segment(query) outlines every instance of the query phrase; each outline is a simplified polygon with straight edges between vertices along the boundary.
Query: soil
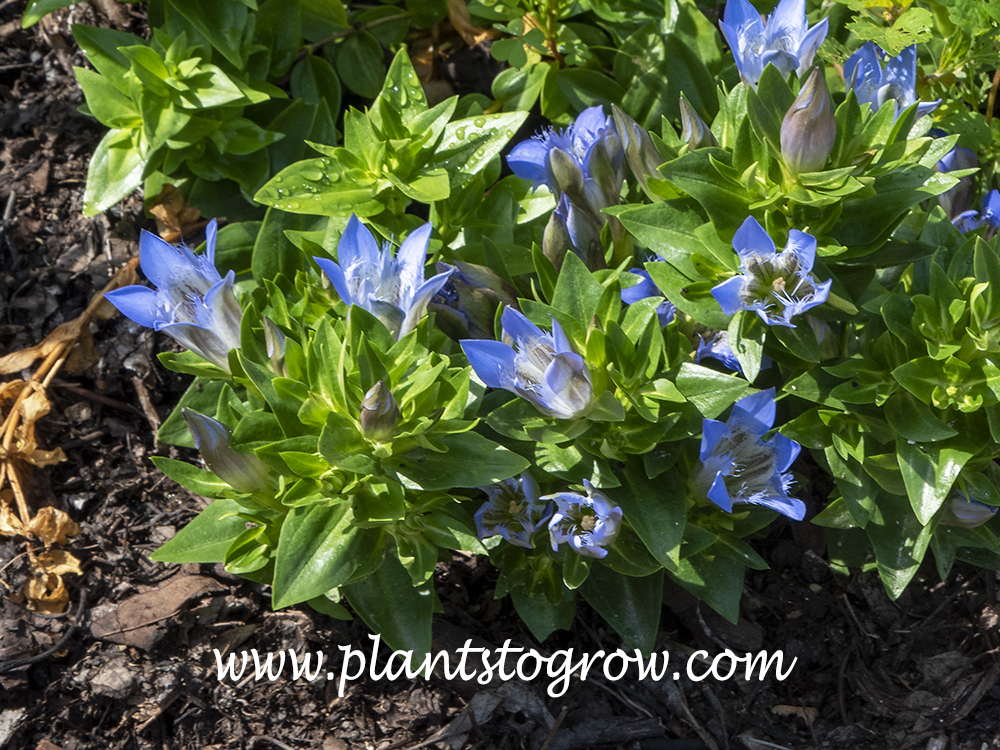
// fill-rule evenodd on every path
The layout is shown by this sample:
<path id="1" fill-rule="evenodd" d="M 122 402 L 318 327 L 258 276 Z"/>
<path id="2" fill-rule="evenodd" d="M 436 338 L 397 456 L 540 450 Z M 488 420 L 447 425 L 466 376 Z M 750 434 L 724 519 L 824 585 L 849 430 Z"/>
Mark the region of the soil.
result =
<path id="1" fill-rule="evenodd" d="M 159 368 L 153 356 L 171 343 L 119 317 L 91 324 L 98 360 L 80 373 L 63 372 L 47 391 L 54 408 L 38 425 L 40 447 L 62 447 L 68 460 L 31 473 L 30 502 L 64 509 L 82 529 L 63 546 L 83 562 L 83 575 L 66 575 L 69 611 L 53 616 L 31 611 L 14 596 L 30 576 L 23 537 L 0 537 L 0 747 L 51 750 L 343 748 L 640 748 L 644 750 L 850 748 L 1000 749 L 1000 613 L 995 572 L 958 564 L 944 584 L 928 562 L 900 600 L 890 602 L 874 573 L 835 574 L 825 559 L 822 529 L 782 522 L 754 545 L 772 568 L 747 575 L 740 624 L 733 626 L 674 586 L 667 589 L 657 648 L 681 666 L 698 649 L 709 655 L 783 650 L 786 665 L 797 659 L 787 679 L 692 681 L 679 666 L 681 679 L 640 680 L 634 669 L 619 681 L 594 673 L 556 698 L 547 694 L 548 679 L 480 685 L 457 678 L 357 679 L 339 696 L 337 680 L 218 680 L 214 652 L 326 652 L 328 670 L 339 674 L 345 647 L 370 650 L 369 633 L 360 622 L 339 622 L 302 607 L 272 613 L 266 588 L 232 577 L 219 567 L 153 563 L 148 555 L 206 504 L 158 473 L 148 459 L 157 452 L 196 462 L 196 453 L 155 444 L 154 429 L 176 403 L 188 382 Z M 136 197 L 94 219 L 80 215 L 87 164 L 103 128 L 74 109 L 83 101 L 71 67 L 86 64 L 68 29 L 71 23 L 111 26 L 142 34 L 146 26 L 139 6 L 83 4 L 60 11 L 32 30 L 20 30 L 20 3 L 5 0 L 0 9 L 0 355 L 36 344 L 57 326 L 77 316 L 114 273 L 136 253 L 139 228 L 155 229 Z M 436 582 L 445 610 L 435 621 L 435 649 L 504 644 L 505 640 L 546 653 L 572 648 L 576 655 L 619 648 L 618 636 L 583 603 L 572 628 L 537 644 L 519 622 L 508 599 L 494 600 L 495 572 L 468 557 L 439 567 Z"/>

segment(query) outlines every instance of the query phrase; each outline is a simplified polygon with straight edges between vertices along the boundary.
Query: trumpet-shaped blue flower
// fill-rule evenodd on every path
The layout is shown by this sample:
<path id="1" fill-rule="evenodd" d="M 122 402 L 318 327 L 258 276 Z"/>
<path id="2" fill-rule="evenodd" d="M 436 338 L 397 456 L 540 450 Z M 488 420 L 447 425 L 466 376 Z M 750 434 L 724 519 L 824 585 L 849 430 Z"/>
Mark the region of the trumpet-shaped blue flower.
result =
<path id="1" fill-rule="evenodd" d="M 699 334 L 699 343 L 695 355 L 695 361 L 697 365 L 705 358 L 712 358 L 720 362 L 728 369 L 743 375 L 743 370 L 735 354 L 728 343 L 728 333 L 724 331 L 717 331 L 706 341 L 705 337 Z"/>
<path id="2" fill-rule="evenodd" d="M 589 481 L 583 480 L 587 495 L 563 491 L 540 499 L 554 501 L 556 510 L 549 522 L 549 528 L 552 550 L 557 551 L 560 544 L 565 542 L 580 555 L 599 559 L 607 556 L 605 547 L 613 543 L 619 532 L 622 515 L 620 507 L 614 506 L 607 497 L 595 489 Z"/>
<path id="3" fill-rule="evenodd" d="M 728 512 L 732 512 L 735 504 L 763 505 L 796 520 L 803 520 L 806 507 L 801 500 L 787 496 L 793 477 L 786 473 L 800 451 L 800 444 L 779 434 L 765 442 L 762 437 L 773 425 L 775 417 L 774 388 L 744 397 L 734 405 L 727 422 L 705 419 L 703 423 L 703 435 L 699 456 L 702 466 L 692 481 L 695 491 Z"/>
<path id="4" fill-rule="evenodd" d="M 166 333 L 190 350 L 229 373 L 228 355 L 230 350 L 239 348 L 242 311 L 233 292 L 234 272 L 229 270 L 225 278 L 221 277 L 214 264 L 217 224 L 213 219 L 206 229 L 207 255 L 196 255 L 184 245 L 173 246 L 150 232 L 143 231 L 139 244 L 141 269 L 146 276 L 156 287 L 156 291 L 136 284 L 106 293 L 105 297 L 124 315 L 139 324 Z"/>
<path id="5" fill-rule="evenodd" d="M 959 179 L 959 183 L 944 193 L 937 196 L 938 201 L 951 221 L 956 221 L 960 216 L 967 215 L 972 203 L 973 175 L 967 175 Z M 937 171 L 945 173 L 960 170 L 978 168 L 978 160 L 974 152 L 967 148 L 956 147 L 946 154 L 936 165 Z"/>
<path id="6" fill-rule="evenodd" d="M 915 87 L 916 83 L 916 44 L 905 48 L 899 55 L 888 60 L 883 69 L 881 59 L 885 53 L 872 42 L 868 41 L 850 57 L 844 67 L 844 76 L 848 86 L 854 90 L 859 104 L 869 103 L 873 111 L 877 110 L 887 101 L 893 101 L 895 118 L 903 110 L 917 102 Z M 916 114 L 918 119 L 932 112 L 942 101 L 938 100 L 934 102 L 922 102 L 918 104 Z"/>
<path id="7" fill-rule="evenodd" d="M 250 494 L 266 489 L 268 483 L 269 467 L 255 455 L 238 452 L 230 447 L 231 432 L 223 423 L 202 414 L 183 407 L 182 414 L 192 435 L 196 447 L 201 453 L 209 469 L 238 492 Z"/>
<path id="8" fill-rule="evenodd" d="M 582 358 L 574 349 L 557 321 L 552 318 L 552 334 L 545 333 L 518 311 L 507 306 L 501 317 L 504 342 L 485 340 L 464 340 L 460 342 L 469 362 L 481 380 L 489 387 L 509 390 L 531 402 L 542 413 L 560 419 L 569 419 L 585 415 L 591 406 L 593 393 L 591 374 Z"/>
<path id="9" fill-rule="evenodd" d="M 750 310 L 756 312 L 766 324 L 792 327 L 791 318 L 826 301 L 833 280 L 818 283 L 811 273 L 814 264 L 817 244 L 815 238 L 798 230 L 790 230 L 787 245 L 781 253 L 777 253 L 774 242 L 753 217 L 748 217 L 734 236 L 733 245 L 741 260 L 741 275 L 735 276 L 713 288 L 712 293 L 726 314 L 730 315 L 740 310 Z"/>
<path id="10" fill-rule="evenodd" d="M 630 305 L 644 299 L 658 297 L 664 299 L 657 307 L 657 315 L 661 327 L 666 325 L 672 321 L 676 314 L 676 307 L 665 296 L 652 280 L 648 272 L 644 270 L 634 270 L 629 275 L 638 277 L 639 281 L 635 285 L 621 289 L 621 298 L 624 303 Z"/>
<path id="11" fill-rule="evenodd" d="M 380 251 L 373 234 L 352 214 L 338 245 L 338 262 L 323 258 L 314 258 L 333 285 L 337 293 L 346 304 L 361 307 L 379 318 L 397 340 L 405 336 L 414 329 L 424 314 L 431 298 L 445 283 L 452 270 L 445 271 L 425 281 L 424 267 L 432 226 L 428 223 L 411 232 L 402 243 L 395 257 L 387 243 Z"/>
<path id="12" fill-rule="evenodd" d="M 535 530 L 539 529 L 552 515 L 552 504 L 538 498 L 538 485 L 530 475 L 523 474 L 518 477 L 514 477 L 481 489 L 488 494 L 489 500 L 481 506 L 475 515 L 478 537 L 484 539 L 499 535 L 511 544 L 527 548 L 533 548 L 530 539 Z"/>
<path id="13" fill-rule="evenodd" d="M 728 0 L 720 26 L 731 48 L 738 68 L 744 80 L 755 89 L 765 66 L 773 63 L 785 78 L 794 70 L 801 77 L 812 64 L 816 51 L 825 38 L 828 30 L 828 22 L 825 18 L 810 29 L 805 12 L 805 0 L 781 0 L 766 22 L 748 0 Z"/>

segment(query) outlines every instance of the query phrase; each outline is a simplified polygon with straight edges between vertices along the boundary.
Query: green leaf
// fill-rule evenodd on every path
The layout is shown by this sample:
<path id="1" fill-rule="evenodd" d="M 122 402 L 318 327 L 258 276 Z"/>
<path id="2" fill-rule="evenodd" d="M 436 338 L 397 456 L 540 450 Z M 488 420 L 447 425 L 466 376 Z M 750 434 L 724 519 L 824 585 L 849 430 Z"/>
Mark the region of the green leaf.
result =
<path id="1" fill-rule="evenodd" d="M 581 586 L 580 591 L 584 598 L 615 630 L 622 638 L 627 649 L 638 649 L 645 654 L 649 654 L 654 646 L 661 615 L 663 588 L 663 571 L 643 578 L 636 578 L 623 576 L 601 565 L 594 565 L 586 582 Z"/>
<path id="2" fill-rule="evenodd" d="M 691 151 L 659 168 L 667 180 L 693 197 L 710 217 L 717 231 L 722 235 L 735 232 L 750 212 L 748 207 L 754 200 L 730 165 L 731 155 L 720 148 L 702 148 Z M 754 216 L 760 220 L 764 216 Z"/>
<path id="3" fill-rule="evenodd" d="M 864 527 L 868 521 L 873 508 L 878 491 L 875 481 L 853 457 L 842 458 L 833 446 L 828 446 L 825 450 L 825 454 L 838 488 L 856 525 Z"/>
<path id="4" fill-rule="evenodd" d="M 499 114 L 481 115 L 453 121 L 447 125 L 428 166 L 446 170 L 451 179 L 452 189 L 466 185 L 472 177 L 480 172 L 500 153 L 528 117 L 529 112 L 507 112 Z"/>
<path id="5" fill-rule="evenodd" d="M 393 470 L 424 490 L 446 490 L 484 486 L 515 476 L 526 470 L 530 465 L 529 460 L 474 432 L 437 436 L 434 441 L 446 451 L 442 453 L 419 447 L 383 460 L 382 467 Z"/>
<path id="6" fill-rule="evenodd" d="M 746 311 L 739 311 L 733 318 L 728 329 L 728 341 L 731 349 L 736 356 L 743 370 L 744 375 L 749 383 L 753 383 L 760 371 L 763 354 L 763 344 L 766 331 L 762 322 L 757 314 Z"/>
<path id="7" fill-rule="evenodd" d="M 675 381 L 678 390 L 697 407 L 704 417 L 714 419 L 733 403 L 746 394 L 750 387 L 747 381 L 739 377 L 718 372 L 708 368 L 689 363 L 683 363 Z"/>
<path id="8" fill-rule="evenodd" d="M 581 333 L 585 331 L 595 313 L 604 288 L 594 277 L 580 258 L 574 253 L 567 253 L 557 277 L 552 299 L 552 307 L 566 314 L 575 327 L 579 328 Z"/>
<path id="9" fill-rule="evenodd" d="M 342 41 L 337 48 L 336 66 L 340 78 L 349 89 L 362 97 L 373 98 L 378 95 L 386 74 L 386 70 L 383 60 L 383 50 L 377 39 L 368 31 L 360 30 Z"/>
<path id="10" fill-rule="evenodd" d="M 232 491 L 231 486 L 218 478 L 215 474 L 188 463 L 160 456 L 154 456 L 149 460 L 169 478 L 198 495 L 210 498 L 222 498 L 227 491 Z"/>
<path id="11" fill-rule="evenodd" d="M 331 412 L 327 417 L 326 424 L 319 438 L 318 445 L 319 452 L 333 465 L 344 470 L 367 475 L 375 470 L 375 461 L 370 456 L 371 447 L 363 437 L 354 421 L 336 412 Z"/>
<path id="12" fill-rule="evenodd" d="M 409 574 L 391 550 L 378 569 L 363 581 L 345 586 L 342 590 L 352 607 L 373 632 L 380 635 L 391 648 L 398 650 L 411 650 L 418 661 L 430 650 L 432 617 L 435 599 L 430 584 L 417 588 L 413 588 Z"/>
<path id="13" fill-rule="evenodd" d="M 557 604 L 550 603 L 547 597 L 539 595 L 531 595 L 525 586 L 518 586 L 511 591 L 511 598 L 518 615 L 528 628 L 536 640 L 541 643 L 555 630 L 570 630 L 575 616 L 576 608 L 575 594 L 562 588 L 562 596 Z"/>
<path id="14" fill-rule="evenodd" d="M 220 380 L 213 380 L 197 377 L 190 385 L 178 404 L 161 426 L 157 434 L 157 439 L 165 444 L 191 448 L 195 447 L 187 425 L 181 413 L 181 408 L 187 408 L 210 417 L 215 417 L 220 395 L 226 384 Z"/>
<path id="15" fill-rule="evenodd" d="M 80 0 L 29 0 L 24 12 L 22 19 L 22 28 L 27 29 L 34 25 L 43 17 L 59 9 L 72 6 L 82 1 Z"/>
<path id="16" fill-rule="evenodd" d="M 918 400 L 908 392 L 900 391 L 890 396 L 883 406 L 886 420 L 891 428 L 903 438 L 918 443 L 939 441 L 958 435 L 957 431 L 936 416 L 931 407 Z"/>
<path id="17" fill-rule="evenodd" d="M 962 439 L 920 444 L 899 437 L 896 441 L 896 450 L 902 475 L 913 510 L 921 524 L 928 524 L 944 503 L 962 468 L 973 454 L 962 446 Z"/>
<path id="18" fill-rule="evenodd" d="M 371 529 L 360 530 L 355 527 L 353 514 L 349 502 L 334 505 L 315 505 L 292 508 L 282 524 L 276 556 L 273 584 L 274 609 L 279 609 L 311 599 L 346 583 L 367 556 L 382 554 L 382 550 L 371 549 L 379 533 Z"/>
<path id="19" fill-rule="evenodd" d="M 246 65 L 242 40 L 252 34 L 256 16 L 250 14 L 247 5 L 241 2 L 223 2 L 193 3 L 180 0 L 165 0 L 165 11 L 168 17 L 174 13 L 182 17 L 202 34 L 209 43 L 240 71 Z"/>
<path id="20" fill-rule="evenodd" d="M 559 89 L 569 101 L 573 111 L 580 112 L 594 105 L 609 107 L 613 104 L 620 104 L 625 91 L 618 83 L 601 72 L 585 68 L 563 68 L 556 71 L 556 81 Z"/>
<path id="21" fill-rule="evenodd" d="M 905 497 L 881 493 L 870 520 L 865 529 L 874 549 L 881 580 L 890 598 L 897 599 L 915 574 L 927 550 L 933 530 L 933 524 L 924 526 L 915 516 L 910 504 Z"/>
<path id="22" fill-rule="evenodd" d="M 743 588 L 745 566 L 728 556 L 715 551 L 715 546 L 681 560 L 680 570 L 676 573 L 668 571 L 669 576 L 687 590 L 731 622 L 736 623 L 739 617 L 739 606 Z"/>
<path id="23" fill-rule="evenodd" d="M 304 231 L 313 228 L 315 221 L 298 214 L 290 214 L 270 207 L 266 213 L 255 242 L 251 262 L 251 266 L 254 277 L 260 284 L 266 279 L 274 279 L 280 275 L 293 280 L 297 271 L 306 269 L 306 263 L 302 251 L 291 242 L 285 234 L 286 230 Z"/>
<path id="24" fill-rule="evenodd" d="M 87 101 L 87 108 L 102 124 L 110 128 L 122 128 L 128 130 L 141 124 L 141 117 L 133 105 L 133 101 L 112 84 L 107 78 L 85 68 L 75 67 L 74 72 Z"/>
<path id="25" fill-rule="evenodd" d="M 151 155 L 143 155 L 134 148 L 131 132 L 114 128 L 105 134 L 98 145 L 88 167 L 87 181 L 83 199 L 83 216 L 94 216 L 127 197 L 141 185 L 144 171 Z"/>
<path id="26" fill-rule="evenodd" d="M 680 550 L 686 522 L 687 508 L 686 492 L 680 473 L 675 471 L 660 475 L 654 480 L 648 479 L 638 457 L 630 456 L 622 474 L 624 485 L 613 489 L 602 490 L 615 504 L 622 508 L 623 515 L 656 560 L 668 569 L 677 570 L 680 560 Z"/>
<path id="27" fill-rule="evenodd" d="M 300 99 L 309 104 L 318 105 L 324 100 L 331 113 L 340 111 L 341 92 L 340 81 L 331 65 L 324 59 L 315 55 L 307 55 L 295 65 L 292 71 L 291 80 L 292 94 L 296 99 Z"/>
<path id="28" fill-rule="evenodd" d="M 183 563 L 220 563 L 225 561 L 227 552 L 232 543 L 246 531 L 246 518 L 240 515 L 245 510 L 238 502 L 228 499 L 216 499 L 171 539 L 152 553 L 150 559 L 158 562 Z"/>
<path id="29" fill-rule="evenodd" d="M 72 30 L 74 38 L 96 70 L 121 92 L 127 96 L 131 96 L 131 90 L 125 76 L 129 69 L 129 60 L 117 48 L 144 44 L 140 37 L 121 31 L 74 24 Z"/>

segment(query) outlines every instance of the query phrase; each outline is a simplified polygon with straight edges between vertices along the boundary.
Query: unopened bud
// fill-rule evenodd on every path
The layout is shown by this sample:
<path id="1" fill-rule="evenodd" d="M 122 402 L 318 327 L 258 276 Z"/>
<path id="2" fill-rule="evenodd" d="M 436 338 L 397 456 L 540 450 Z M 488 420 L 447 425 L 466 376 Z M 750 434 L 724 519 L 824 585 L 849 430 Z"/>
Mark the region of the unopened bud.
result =
<path id="1" fill-rule="evenodd" d="M 997 508 L 967 497 L 964 493 L 958 491 L 951 498 L 939 522 L 944 525 L 968 528 L 974 528 L 982 525 L 992 519 L 997 512 Z"/>
<path id="2" fill-rule="evenodd" d="M 648 189 L 647 177 L 663 178 L 657 169 L 665 160 L 656 147 L 649 133 L 616 105 L 612 105 L 613 116 L 629 166 L 640 185 L 651 199 L 658 202 L 663 199 Z"/>
<path id="3" fill-rule="evenodd" d="M 558 205 L 557 209 L 553 211 L 543 233 L 542 249 L 544 254 L 558 271 L 561 267 L 567 252 L 573 250 L 573 243 L 567 227 L 565 217 L 560 213 Z"/>
<path id="4" fill-rule="evenodd" d="M 266 350 L 271 362 L 272 368 L 275 374 L 283 377 L 287 377 L 287 369 L 285 365 L 285 337 L 274 322 L 265 315 L 262 319 L 264 332 Z"/>
<path id="5" fill-rule="evenodd" d="M 836 126 L 825 78 L 821 70 L 817 68 L 813 71 L 785 116 L 782 123 L 780 134 L 781 153 L 786 167 L 791 175 L 819 171 L 826 163 L 833 148 L 836 137 Z"/>
<path id="6" fill-rule="evenodd" d="M 718 142 L 708 126 L 688 103 L 685 98 L 681 97 L 679 102 L 682 128 L 681 140 L 685 142 L 690 150 L 708 147 L 718 147 Z"/>
<path id="7" fill-rule="evenodd" d="M 209 469 L 238 492 L 250 494 L 266 489 L 270 469 L 266 464 L 254 455 L 238 452 L 230 447 L 231 432 L 226 426 L 216 420 L 189 409 L 183 408 L 182 413 L 192 435 L 196 447 L 200 452 Z"/>
<path id="8" fill-rule="evenodd" d="M 548 155 L 547 166 L 550 177 L 550 183 L 558 199 L 564 194 L 572 201 L 582 205 L 586 200 L 584 192 L 584 175 L 578 162 L 574 157 L 559 148 L 552 148 Z"/>
<path id="9" fill-rule="evenodd" d="M 396 401 L 383 381 L 378 381 L 366 394 L 361 404 L 360 420 L 361 430 L 364 437 L 370 440 L 378 442 L 386 441 L 394 435 L 400 418 L 400 414 Z"/>

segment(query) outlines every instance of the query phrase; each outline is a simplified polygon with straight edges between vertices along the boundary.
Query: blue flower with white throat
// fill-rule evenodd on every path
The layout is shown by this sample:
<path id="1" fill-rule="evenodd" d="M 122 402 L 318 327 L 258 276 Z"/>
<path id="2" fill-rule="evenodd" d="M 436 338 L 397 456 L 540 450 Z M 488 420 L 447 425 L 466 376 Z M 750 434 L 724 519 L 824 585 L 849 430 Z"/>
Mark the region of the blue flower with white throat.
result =
<path id="1" fill-rule="evenodd" d="M 506 389 L 531 402 L 540 412 L 558 419 L 570 419 L 584 415 L 591 409 L 593 393 L 591 373 L 583 359 L 575 350 L 558 322 L 552 318 L 552 333 L 545 333 L 517 310 L 507 307 L 501 316 L 504 342 L 485 340 L 464 340 L 460 342 L 470 364 L 480 379 L 489 387 Z"/>
<path id="2" fill-rule="evenodd" d="M 827 35 L 828 23 L 826 17 L 810 29 L 805 12 L 805 0 L 781 0 L 771 15 L 764 22 L 760 14 L 748 0 L 728 0 L 720 26 L 728 42 L 743 80 L 755 88 L 766 65 L 773 64 L 785 78 L 794 71 L 801 77 L 812 64 L 816 51 Z"/>
<path id="3" fill-rule="evenodd" d="M 230 270 L 224 279 L 215 267 L 216 221 L 212 220 L 206 228 L 207 254 L 196 255 L 184 245 L 173 246 L 150 232 L 142 232 L 139 245 L 140 265 L 144 274 L 156 286 L 155 290 L 139 285 L 131 285 L 106 293 L 105 297 L 124 315 L 138 324 L 169 335 L 187 348 L 226 372 L 230 371 L 228 357 L 230 350 L 240 348 L 240 328 L 242 312 L 233 290 L 235 274 Z"/>
<path id="4" fill-rule="evenodd" d="M 833 281 L 818 282 L 811 273 L 815 260 L 817 243 L 814 237 L 798 230 L 790 230 L 786 247 L 778 254 L 773 240 L 753 217 L 748 217 L 734 236 L 733 245 L 741 260 L 741 273 L 715 286 L 711 291 L 725 314 L 731 315 L 741 310 L 754 311 L 766 324 L 796 327 L 790 320 L 795 316 L 825 302 Z"/>
<path id="5" fill-rule="evenodd" d="M 613 543 L 619 532 L 623 513 L 621 508 L 613 505 L 605 495 L 595 489 L 589 480 L 583 479 L 586 495 L 572 492 L 562 492 L 542 497 L 541 500 L 552 500 L 557 507 L 549 523 L 550 540 L 553 552 L 563 543 L 568 543 L 571 548 L 580 555 L 600 559 L 608 554 L 606 547 Z"/>
<path id="6" fill-rule="evenodd" d="M 339 297 L 348 305 L 356 305 L 368 311 L 383 322 L 397 341 L 416 328 L 434 294 L 440 290 L 453 271 L 449 270 L 425 280 L 424 266 L 432 228 L 428 223 L 411 232 L 401 244 L 398 253 L 394 256 L 388 243 L 380 250 L 372 233 L 352 214 L 338 244 L 338 262 L 318 257 L 314 259 L 332 283 Z"/>
<path id="7" fill-rule="evenodd" d="M 887 102 L 893 102 L 894 119 L 905 109 L 917 102 L 916 93 L 916 44 L 905 48 L 899 55 L 888 60 L 883 68 L 881 58 L 886 54 L 872 42 L 868 41 L 850 57 L 844 67 L 845 82 L 855 93 L 859 104 L 869 103 L 874 112 Z M 933 102 L 922 102 L 917 105 L 916 119 L 931 113 L 942 101 L 938 100 Z"/>
<path id="8" fill-rule="evenodd" d="M 533 549 L 530 539 L 533 533 L 542 527 L 552 514 L 552 504 L 538 498 L 539 489 L 537 483 L 531 476 L 526 473 L 480 489 L 488 495 L 488 501 L 482 505 L 475 515 L 478 537 L 483 540 L 498 535 L 513 545 Z"/>
<path id="9" fill-rule="evenodd" d="M 734 506 L 740 504 L 760 505 L 774 510 L 795 520 L 803 520 L 806 508 L 802 501 L 788 495 L 793 478 L 787 472 L 802 448 L 798 443 L 779 434 L 766 441 L 761 438 L 773 427 L 775 416 L 774 388 L 742 398 L 733 407 L 727 422 L 705 419 L 699 457 L 702 466 L 692 480 L 693 490 L 698 496 L 705 497 L 727 512 L 733 512 Z"/>

